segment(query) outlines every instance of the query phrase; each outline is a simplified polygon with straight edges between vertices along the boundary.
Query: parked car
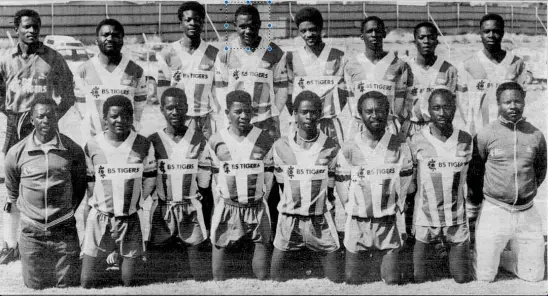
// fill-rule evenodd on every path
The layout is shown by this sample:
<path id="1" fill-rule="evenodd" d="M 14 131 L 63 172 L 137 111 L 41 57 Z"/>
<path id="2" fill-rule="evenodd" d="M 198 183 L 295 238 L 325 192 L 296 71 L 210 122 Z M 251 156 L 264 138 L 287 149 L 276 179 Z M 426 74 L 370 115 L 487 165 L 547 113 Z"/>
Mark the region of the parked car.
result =
<path id="1" fill-rule="evenodd" d="M 70 36 L 58 35 L 47 35 L 44 39 L 43 43 L 48 46 L 57 51 L 63 56 L 72 72 L 74 73 L 77 68 L 82 64 L 88 60 L 92 55 L 86 49 L 82 42 Z"/>

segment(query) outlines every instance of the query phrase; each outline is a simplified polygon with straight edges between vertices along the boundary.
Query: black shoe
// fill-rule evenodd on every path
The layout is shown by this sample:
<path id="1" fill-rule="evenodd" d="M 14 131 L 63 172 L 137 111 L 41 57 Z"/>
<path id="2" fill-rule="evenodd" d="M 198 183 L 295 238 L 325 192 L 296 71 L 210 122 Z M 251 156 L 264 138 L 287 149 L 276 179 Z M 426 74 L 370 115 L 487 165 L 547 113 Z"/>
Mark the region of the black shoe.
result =
<path id="1" fill-rule="evenodd" d="M 0 265 L 5 265 L 11 262 L 12 262 L 16 261 L 20 259 L 19 252 L 18 248 L 8 248 L 6 243 L 4 241 L 4 245 L 0 253 Z"/>

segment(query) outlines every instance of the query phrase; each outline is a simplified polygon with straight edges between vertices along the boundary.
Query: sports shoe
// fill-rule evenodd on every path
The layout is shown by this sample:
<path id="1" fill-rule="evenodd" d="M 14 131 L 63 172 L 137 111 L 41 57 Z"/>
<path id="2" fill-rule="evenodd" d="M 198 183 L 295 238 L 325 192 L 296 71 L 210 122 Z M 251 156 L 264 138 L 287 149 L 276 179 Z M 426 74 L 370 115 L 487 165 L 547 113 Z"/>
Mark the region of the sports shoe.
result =
<path id="1" fill-rule="evenodd" d="M 19 251 L 17 247 L 15 248 L 8 248 L 7 244 L 4 242 L 3 248 L 0 252 L 0 265 L 5 265 L 11 262 L 13 262 L 19 260 Z"/>

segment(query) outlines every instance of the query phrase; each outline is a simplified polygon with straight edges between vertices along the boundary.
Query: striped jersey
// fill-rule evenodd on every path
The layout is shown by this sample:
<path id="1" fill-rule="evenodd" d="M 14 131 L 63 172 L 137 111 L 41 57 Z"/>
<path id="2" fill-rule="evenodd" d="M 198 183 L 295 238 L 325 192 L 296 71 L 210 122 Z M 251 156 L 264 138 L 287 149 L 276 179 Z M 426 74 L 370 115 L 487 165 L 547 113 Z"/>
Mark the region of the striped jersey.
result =
<path id="1" fill-rule="evenodd" d="M 119 147 L 115 147 L 108 143 L 103 132 L 90 139 L 85 147 L 85 151 L 88 170 L 88 177 L 95 180 L 94 193 L 90 200 L 90 205 L 101 212 L 114 214 L 116 216 L 128 216 L 137 212 L 142 189 L 142 177 L 155 172 L 156 166 L 150 142 L 144 136 L 131 132 L 128 137 Z"/>
<path id="2" fill-rule="evenodd" d="M 41 43 L 35 53 L 30 55 L 26 60 L 21 57 L 22 54 L 19 48 L 19 44 L 0 57 L 0 81 L 2 85 L 0 88 L 5 88 L 5 93 L 0 93 L 0 110 L 4 109 L 16 113 L 21 113 L 29 110 L 34 98 L 38 94 L 45 94 L 50 98 L 54 95 L 61 97 L 61 101 L 65 101 L 70 107 L 74 102 L 73 75 L 65 60 L 58 52 Z"/>
<path id="3" fill-rule="evenodd" d="M 354 138 L 343 144 L 337 160 L 337 168 L 336 173 L 337 191 L 341 200 L 348 201 L 345 208 L 348 215 L 364 218 L 378 218 L 395 214 L 398 207 L 401 214 L 408 189 L 412 178 L 413 170 L 413 162 L 408 144 L 399 140 L 396 136 L 386 132 L 373 150 L 363 139 L 361 134 L 356 134 Z"/>
<path id="4" fill-rule="evenodd" d="M 410 120 L 415 122 L 430 121 L 430 116 L 428 110 L 428 100 L 432 92 L 437 88 L 444 88 L 449 90 L 456 95 L 457 79 L 457 69 L 450 63 L 438 56 L 434 64 L 426 69 L 417 63 L 415 58 L 407 61 L 411 69 L 412 77 L 407 94 L 406 100 L 404 104 L 404 114 L 410 116 Z"/>
<path id="5" fill-rule="evenodd" d="M 275 44 L 263 38 L 255 52 L 248 52 L 240 46 L 238 38 L 232 41 L 229 51 L 220 51 L 215 63 L 215 83 L 217 98 L 222 109 L 226 109 L 226 100 L 221 98 L 225 98 L 227 93 L 234 90 L 243 90 L 251 94 L 252 98 L 252 107 L 256 113 L 250 122 L 254 123 L 263 121 L 273 116 L 278 116 L 280 111 L 275 106 L 283 106 L 287 98 L 287 90 L 288 82 L 286 64 L 286 54 Z"/>
<path id="6" fill-rule="evenodd" d="M 86 113 L 82 124 L 86 125 L 89 129 L 90 135 L 94 136 L 104 130 L 106 125 L 103 119 L 103 105 L 107 98 L 114 95 L 124 95 L 132 101 L 134 108 L 134 121 L 140 121 L 142 111 L 142 107 L 137 108 L 136 103 L 145 104 L 147 97 L 146 83 L 143 69 L 133 61 L 123 55 L 121 61 L 111 73 L 102 65 L 97 56 L 93 57 L 78 68 L 75 74 L 75 94 L 78 102 L 85 104 Z"/>
<path id="7" fill-rule="evenodd" d="M 148 138 L 154 149 L 154 155 L 157 165 L 157 174 L 156 181 L 155 196 L 164 201 L 182 202 L 185 199 L 198 198 L 198 186 L 204 188 L 208 188 L 211 177 L 211 168 L 208 156 L 207 141 L 200 131 L 193 129 L 187 129 L 185 134 L 177 143 L 162 130 L 152 134 Z"/>
<path id="8" fill-rule="evenodd" d="M 299 47 L 293 52 L 287 52 L 287 66 L 289 86 L 288 89 L 293 100 L 301 92 L 306 90 L 314 92 L 322 99 L 323 105 L 323 111 L 322 118 L 332 118 L 337 116 L 342 110 L 346 104 L 348 96 L 344 77 L 344 69 L 348 61 L 346 56 L 343 52 L 326 44 L 318 57 L 304 46 Z"/>
<path id="9" fill-rule="evenodd" d="M 218 49 L 210 44 L 202 40 L 199 45 L 192 54 L 183 49 L 180 41 L 175 41 L 161 51 L 158 55 L 159 72 L 158 77 L 158 85 L 163 86 L 177 87 L 184 90 L 187 97 L 188 111 L 187 116 L 202 116 L 212 111 L 212 107 L 219 109 L 214 100 L 212 92 L 214 76 L 214 65 L 218 53 Z"/>
<path id="10" fill-rule="evenodd" d="M 333 188 L 337 155 L 340 149 L 339 145 L 332 139 L 327 136 L 323 133 L 319 132 L 320 134 L 314 143 L 307 149 L 298 145 L 293 138 L 283 137 L 274 144 L 273 152 L 275 168 L 275 175 L 278 183 L 283 185 L 283 191 L 280 192 L 280 201 L 278 205 L 278 210 L 280 213 L 304 216 L 315 216 L 322 215 L 328 211 L 331 204 L 327 201 L 328 187 Z"/>
<path id="11" fill-rule="evenodd" d="M 524 81 L 522 76 L 526 73 L 524 63 L 522 59 L 507 51 L 504 59 L 498 64 L 490 60 L 483 51 L 479 51 L 461 63 L 458 70 L 458 92 L 459 100 L 465 109 L 463 111 L 465 115 L 467 124 L 466 128 L 469 133 L 474 135 L 484 126 L 498 117 L 498 109 L 496 101 L 496 90 L 499 85 L 505 82 L 511 81 L 515 81 L 521 84 Z"/>
<path id="12" fill-rule="evenodd" d="M 390 104 L 390 114 L 402 117 L 402 106 L 408 86 L 412 84 L 409 65 L 398 57 L 391 51 L 387 55 L 375 64 L 370 61 L 363 53 L 354 56 L 345 69 L 353 95 L 350 99 L 349 105 L 352 116 L 358 119 L 361 119 L 360 115 L 357 110 L 357 104 L 361 95 L 370 91 L 377 91 L 387 96 Z M 395 105 L 395 100 L 398 105 Z"/>
<path id="13" fill-rule="evenodd" d="M 261 202 L 269 184 L 265 184 L 265 172 L 273 172 L 272 148 L 273 142 L 267 132 L 255 127 L 254 126 L 245 139 L 239 142 L 229 133 L 229 127 L 221 130 L 210 138 L 209 143 L 212 170 L 213 174 L 217 174 L 216 185 L 221 197 L 242 204 Z"/>
<path id="14" fill-rule="evenodd" d="M 430 129 L 427 124 L 421 131 L 413 135 L 410 145 L 417 172 L 417 190 L 415 198 L 414 225 L 438 227 L 451 226 L 466 223 L 465 198 L 465 186 L 467 172 L 472 152 L 472 137 L 466 132 L 456 129 L 450 137 L 444 143 L 430 133 Z"/>

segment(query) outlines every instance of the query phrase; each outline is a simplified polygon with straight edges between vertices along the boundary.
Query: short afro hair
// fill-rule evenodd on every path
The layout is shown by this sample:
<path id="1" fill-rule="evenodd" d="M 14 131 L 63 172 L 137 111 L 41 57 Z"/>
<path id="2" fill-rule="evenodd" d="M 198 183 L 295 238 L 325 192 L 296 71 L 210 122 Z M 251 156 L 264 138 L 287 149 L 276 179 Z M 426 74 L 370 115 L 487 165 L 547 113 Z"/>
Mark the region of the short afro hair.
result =
<path id="1" fill-rule="evenodd" d="M 518 83 L 513 81 L 509 81 L 509 82 L 502 83 L 496 90 L 496 99 L 498 104 L 500 102 L 500 98 L 503 92 L 507 90 L 517 90 L 520 94 L 522 99 L 525 99 L 526 95 L 526 93 L 522 86 Z"/>
<path id="2" fill-rule="evenodd" d="M 124 112 L 125 113 L 133 118 L 133 108 L 132 103 L 128 97 L 121 95 L 115 95 L 106 99 L 106 100 L 103 105 L 103 118 L 107 118 L 108 113 L 110 108 L 113 107 L 122 107 Z"/>
<path id="3" fill-rule="evenodd" d="M 448 89 L 443 87 L 441 88 L 436 88 L 430 95 L 428 99 L 428 104 L 430 105 L 432 100 L 436 97 L 439 96 L 450 99 L 454 106 L 455 105 L 456 107 L 456 95 Z"/>
<path id="4" fill-rule="evenodd" d="M 18 28 L 21 22 L 21 18 L 25 16 L 31 18 L 33 18 L 37 20 L 39 25 L 41 26 L 41 19 L 39 15 L 36 11 L 29 9 L 24 9 L 17 11 L 15 14 L 13 23 L 14 23 L 15 28 Z"/>
<path id="5" fill-rule="evenodd" d="M 293 103 L 293 111 L 295 115 L 298 111 L 300 106 L 301 106 L 302 102 L 307 101 L 312 102 L 316 110 L 317 110 L 322 113 L 323 105 L 321 98 L 317 95 L 317 94 L 311 91 L 305 90 L 297 95 Z"/>
<path id="6" fill-rule="evenodd" d="M 323 28 L 323 18 L 321 12 L 317 9 L 313 7 L 305 7 L 298 11 L 295 16 L 295 22 L 298 28 L 302 22 L 310 22 L 317 26 L 320 30 Z"/>
<path id="7" fill-rule="evenodd" d="M 196 1 L 186 1 L 188 2 L 183 2 L 179 8 L 177 14 L 179 21 L 182 21 L 184 11 L 190 10 L 195 12 L 204 19 L 206 14 L 205 9 L 203 5 Z"/>
<path id="8" fill-rule="evenodd" d="M 125 34 L 124 29 L 121 23 L 115 19 L 109 18 L 101 21 L 96 27 L 96 36 L 99 36 L 99 33 L 102 27 L 106 25 L 110 25 L 111 26 L 115 28 L 113 29 L 120 31 L 120 32 L 124 38 Z"/>
<path id="9" fill-rule="evenodd" d="M 439 35 L 439 33 L 437 29 L 433 23 L 425 21 L 426 22 L 422 22 L 416 25 L 413 32 L 414 38 L 416 38 L 418 33 L 419 29 L 423 27 L 430 28 L 431 28 L 433 32 L 437 35 Z"/>
<path id="10" fill-rule="evenodd" d="M 248 92 L 241 90 L 235 90 L 230 92 L 229 92 L 226 97 L 227 109 L 229 110 L 232 106 L 233 104 L 237 102 L 252 107 L 252 100 L 251 96 Z"/>
<path id="11" fill-rule="evenodd" d="M 390 108 L 390 104 L 387 96 L 377 91 L 370 91 L 361 95 L 359 99 L 358 98 L 358 103 L 357 107 L 358 115 L 361 116 L 363 102 L 367 99 L 371 99 L 380 100 L 384 101 L 387 112 Z"/>
<path id="12" fill-rule="evenodd" d="M 168 88 L 163 92 L 161 96 L 160 101 L 161 106 L 165 106 L 165 101 L 167 97 L 172 97 L 181 99 L 181 102 L 188 106 L 187 101 L 187 97 L 185 93 L 182 89 L 174 87 L 169 87 L 171 88 Z"/>
<path id="13" fill-rule="evenodd" d="M 386 31 L 386 28 L 383 20 L 380 18 L 376 16 L 367 16 L 361 23 L 361 31 L 359 32 L 363 33 L 365 26 L 369 21 L 375 21 L 382 26 L 383 30 Z"/>
<path id="14" fill-rule="evenodd" d="M 260 20 L 260 16 L 259 12 L 255 6 L 251 5 L 242 5 L 240 6 L 239 6 L 235 13 L 234 18 L 234 22 L 236 22 L 238 16 L 241 15 L 248 15 L 252 16 L 253 20 L 258 22 L 258 23 L 262 22 Z"/>
<path id="15" fill-rule="evenodd" d="M 55 107 L 55 110 L 57 110 L 57 106 L 58 106 L 57 102 L 52 98 L 48 96 L 44 93 L 39 93 L 37 94 L 36 94 L 30 106 L 31 113 L 34 112 L 35 107 L 38 105 L 51 105 Z"/>
<path id="16" fill-rule="evenodd" d="M 504 20 L 499 14 L 493 13 L 488 13 L 482 17 L 479 24 L 481 29 L 482 24 L 486 21 L 491 20 L 493 20 L 499 23 L 501 26 L 503 30 L 505 25 Z"/>

